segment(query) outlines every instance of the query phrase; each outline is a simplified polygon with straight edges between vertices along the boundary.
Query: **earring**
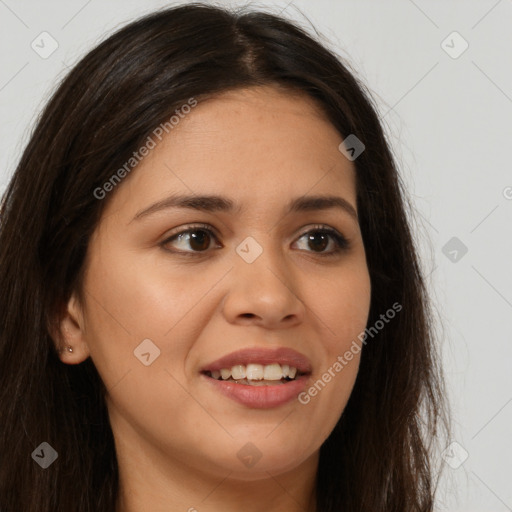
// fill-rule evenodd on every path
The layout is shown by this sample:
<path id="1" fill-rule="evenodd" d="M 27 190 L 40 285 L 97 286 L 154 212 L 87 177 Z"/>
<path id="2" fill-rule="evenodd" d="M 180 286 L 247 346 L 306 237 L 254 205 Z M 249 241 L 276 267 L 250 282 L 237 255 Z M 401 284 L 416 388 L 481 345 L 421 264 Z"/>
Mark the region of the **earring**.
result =
<path id="1" fill-rule="evenodd" d="M 61 348 L 60 351 L 60 352 L 64 352 L 66 350 L 70 352 L 73 352 L 73 347 L 69 345 L 65 348 Z"/>

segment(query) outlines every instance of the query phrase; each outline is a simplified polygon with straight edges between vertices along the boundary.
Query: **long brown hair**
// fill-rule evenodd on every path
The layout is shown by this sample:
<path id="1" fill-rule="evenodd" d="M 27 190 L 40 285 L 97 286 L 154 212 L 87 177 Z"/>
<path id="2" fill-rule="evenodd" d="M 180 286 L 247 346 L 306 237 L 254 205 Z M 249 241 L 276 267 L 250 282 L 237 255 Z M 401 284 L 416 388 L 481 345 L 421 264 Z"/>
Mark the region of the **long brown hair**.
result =
<path id="1" fill-rule="evenodd" d="M 118 498 L 118 470 L 114 442 L 104 399 L 106 390 L 90 358 L 76 366 L 61 363 L 50 334 L 73 291 L 83 298 L 82 275 L 88 242 L 110 197 L 99 200 L 94 193 L 125 163 L 155 129 L 190 98 L 205 99 L 231 89 L 270 84 L 304 92 L 314 99 L 343 138 L 353 133 L 366 147 L 355 162 L 357 177 L 357 207 L 371 281 L 372 293 L 368 325 L 372 325 L 397 301 L 404 309 L 365 345 L 353 393 L 335 429 L 321 447 L 316 489 L 317 511 L 432 511 L 438 474 L 433 464 L 433 448 L 442 432 L 449 432 L 449 418 L 435 338 L 433 312 L 414 243 L 408 215 L 412 210 L 369 91 L 341 59 L 318 42 L 297 24 L 272 14 L 245 10 L 234 11 L 197 2 L 154 12 L 122 28 L 92 50 L 68 73 L 42 112 L 7 189 L 1 206 L 0 261 L 0 509 L 27 512 L 113 512 Z M 45 470 L 30 455 L 45 440 L 58 454 L 58 460 Z"/>

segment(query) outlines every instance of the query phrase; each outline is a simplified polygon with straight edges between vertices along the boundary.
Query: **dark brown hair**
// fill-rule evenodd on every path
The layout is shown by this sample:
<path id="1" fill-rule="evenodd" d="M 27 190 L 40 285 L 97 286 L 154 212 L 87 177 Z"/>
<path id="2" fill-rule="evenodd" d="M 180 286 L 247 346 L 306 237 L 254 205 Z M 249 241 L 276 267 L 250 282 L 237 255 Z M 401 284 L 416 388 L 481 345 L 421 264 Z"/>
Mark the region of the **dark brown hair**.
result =
<path id="1" fill-rule="evenodd" d="M 104 398 L 107 392 L 90 358 L 75 366 L 61 363 L 50 335 L 73 291 L 84 297 L 82 278 L 88 242 L 110 197 L 98 201 L 92 191 L 102 186 L 162 122 L 191 97 L 200 101 L 232 89 L 269 84 L 305 93 L 314 99 L 343 138 L 353 133 L 365 144 L 365 150 L 354 162 L 357 174 L 357 205 L 372 289 L 369 326 L 397 301 L 404 309 L 364 346 L 355 387 L 340 420 L 321 448 L 316 490 L 318 512 L 359 511 L 432 511 L 438 474 L 433 464 L 433 446 L 442 432 L 449 432 L 449 418 L 434 333 L 433 312 L 413 240 L 407 211 L 412 211 L 369 91 L 342 60 L 295 23 L 265 12 L 229 10 L 196 2 L 155 12 L 123 27 L 87 54 L 66 76 L 41 114 L 1 204 L 0 248 L 0 395 L 0 508 L 17 512 L 113 512 L 117 501 L 118 471 L 114 442 Z M 30 455 L 43 440 L 58 452 L 58 460 L 44 471 Z"/>

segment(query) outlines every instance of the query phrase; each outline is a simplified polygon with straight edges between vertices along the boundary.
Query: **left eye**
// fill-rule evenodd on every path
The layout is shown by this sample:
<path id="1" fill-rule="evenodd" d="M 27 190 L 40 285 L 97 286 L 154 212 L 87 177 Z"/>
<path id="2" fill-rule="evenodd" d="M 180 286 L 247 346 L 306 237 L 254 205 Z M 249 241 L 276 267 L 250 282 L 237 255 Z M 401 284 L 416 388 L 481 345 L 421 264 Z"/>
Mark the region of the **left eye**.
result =
<path id="1" fill-rule="evenodd" d="M 175 234 L 161 243 L 165 250 L 176 253 L 186 253 L 190 254 L 206 252 L 211 246 L 212 240 L 218 240 L 213 231 L 206 226 L 194 226 Z M 314 228 L 302 234 L 298 239 L 298 241 L 305 239 L 308 247 L 314 250 L 306 252 L 314 252 L 324 256 L 334 255 L 349 247 L 349 242 L 345 237 L 335 230 L 331 228 L 322 226 L 315 226 Z M 166 249 L 167 245 L 174 241 L 187 243 L 192 250 L 187 250 L 182 248 L 178 250 Z M 335 246 L 330 250 L 326 251 L 330 244 Z"/>
<path id="2" fill-rule="evenodd" d="M 349 247 L 348 240 L 341 234 L 331 228 L 322 227 L 318 227 L 303 234 L 299 239 L 305 238 L 307 240 L 308 246 L 316 249 L 320 249 L 319 251 L 315 250 L 312 252 L 319 252 L 320 255 L 326 255 L 326 256 L 335 254 Z M 327 251 L 323 250 L 329 245 L 329 241 L 333 241 L 334 249 Z"/>

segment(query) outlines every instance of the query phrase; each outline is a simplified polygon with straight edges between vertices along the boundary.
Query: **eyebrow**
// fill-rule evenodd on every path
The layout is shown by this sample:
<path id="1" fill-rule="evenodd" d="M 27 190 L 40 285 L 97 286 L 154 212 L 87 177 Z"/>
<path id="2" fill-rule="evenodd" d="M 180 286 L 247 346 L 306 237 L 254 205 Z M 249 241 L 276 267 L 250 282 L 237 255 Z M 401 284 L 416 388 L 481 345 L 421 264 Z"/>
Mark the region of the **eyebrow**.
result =
<path id="1" fill-rule="evenodd" d="M 137 220 L 162 210 L 172 208 L 181 208 L 209 212 L 228 212 L 241 213 L 241 206 L 228 198 L 215 195 L 172 195 L 138 212 L 132 220 Z M 315 195 L 313 196 L 304 196 L 293 199 L 288 206 L 288 212 L 301 212 L 327 210 L 336 208 L 347 213 L 358 223 L 358 216 L 354 207 L 345 199 L 339 196 L 327 195 Z"/>

